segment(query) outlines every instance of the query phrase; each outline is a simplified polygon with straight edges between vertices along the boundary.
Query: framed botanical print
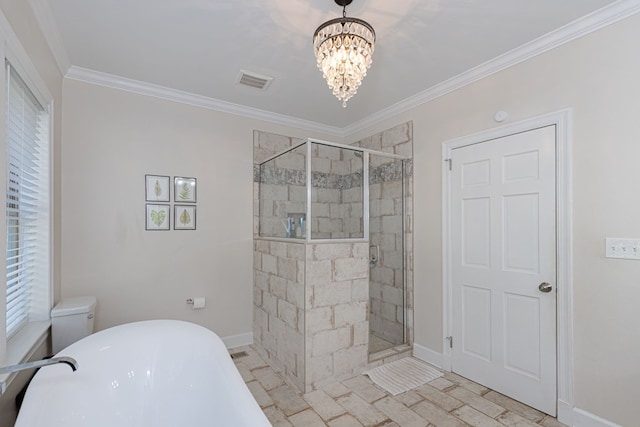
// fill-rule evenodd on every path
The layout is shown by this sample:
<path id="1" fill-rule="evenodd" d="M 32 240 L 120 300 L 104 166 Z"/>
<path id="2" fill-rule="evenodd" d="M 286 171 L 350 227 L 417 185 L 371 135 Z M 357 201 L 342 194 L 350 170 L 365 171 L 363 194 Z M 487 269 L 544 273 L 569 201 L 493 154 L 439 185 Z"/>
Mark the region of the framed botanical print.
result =
<path id="1" fill-rule="evenodd" d="M 196 203 L 196 178 L 185 177 L 175 176 L 174 179 L 174 201 L 181 203 Z"/>
<path id="2" fill-rule="evenodd" d="M 152 175 L 145 175 L 145 200 L 152 202 L 170 202 L 170 176 Z"/>
<path id="3" fill-rule="evenodd" d="M 174 207 L 174 230 L 196 230 L 196 205 L 180 205 L 176 204 Z"/>
<path id="4" fill-rule="evenodd" d="M 146 204 L 145 223 L 145 230 L 170 230 L 170 204 Z"/>

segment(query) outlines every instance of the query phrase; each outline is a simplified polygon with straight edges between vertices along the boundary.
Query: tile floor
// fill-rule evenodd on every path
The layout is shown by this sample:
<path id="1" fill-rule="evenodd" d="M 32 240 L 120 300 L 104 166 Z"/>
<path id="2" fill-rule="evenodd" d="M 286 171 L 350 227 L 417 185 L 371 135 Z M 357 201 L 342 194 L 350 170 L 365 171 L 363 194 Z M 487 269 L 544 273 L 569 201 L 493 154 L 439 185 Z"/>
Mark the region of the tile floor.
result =
<path id="1" fill-rule="evenodd" d="M 234 360 L 248 387 L 274 427 L 292 426 L 297 427 L 357 427 L 361 426 L 384 427 L 398 426 L 403 427 L 461 427 L 466 426 L 489 427 L 563 427 L 556 419 L 452 373 L 446 373 L 442 377 L 400 395 L 392 396 L 371 382 L 368 377 L 360 375 L 342 382 L 333 384 L 306 394 L 299 393 L 296 389 L 290 386 L 250 347 L 234 348 L 232 353 L 246 351 L 248 355 Z"/>

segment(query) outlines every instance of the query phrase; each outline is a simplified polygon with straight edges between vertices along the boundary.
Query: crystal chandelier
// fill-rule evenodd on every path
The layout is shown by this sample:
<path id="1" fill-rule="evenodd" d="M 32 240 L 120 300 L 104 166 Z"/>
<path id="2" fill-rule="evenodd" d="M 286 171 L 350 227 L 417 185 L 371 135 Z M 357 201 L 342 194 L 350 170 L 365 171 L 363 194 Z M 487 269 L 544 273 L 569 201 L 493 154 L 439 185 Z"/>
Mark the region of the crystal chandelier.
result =
<path id="1" fill-rule="evenodd" d="M 338 5 L 343 7 L 343 16 L 326 22 L 319 26 L 313 36 L 314 52 L 317 60 L 317 64 L 333 93 L 342 103 L 343 107 L 347 106 L 347 101 L 356 93 L 371 64 L 375 40 L 375 31 L 369 23 L 360 19 L 346 17 L 346 6 L 350 4 L 353 0 L 334 0 Z"/>

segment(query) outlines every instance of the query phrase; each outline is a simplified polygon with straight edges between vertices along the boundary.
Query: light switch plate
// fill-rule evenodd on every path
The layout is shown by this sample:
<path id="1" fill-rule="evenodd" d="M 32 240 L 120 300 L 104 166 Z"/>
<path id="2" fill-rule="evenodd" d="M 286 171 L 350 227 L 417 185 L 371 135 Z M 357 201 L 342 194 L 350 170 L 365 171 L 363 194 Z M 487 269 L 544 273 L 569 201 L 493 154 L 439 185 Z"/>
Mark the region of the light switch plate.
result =
<path id="1" fill-rule="evenodd" d="M 640 259 L 640 239 L 624 238 L 606 238 L 606 245 L 605 256 L 608 258 L 631 259 Z"/>

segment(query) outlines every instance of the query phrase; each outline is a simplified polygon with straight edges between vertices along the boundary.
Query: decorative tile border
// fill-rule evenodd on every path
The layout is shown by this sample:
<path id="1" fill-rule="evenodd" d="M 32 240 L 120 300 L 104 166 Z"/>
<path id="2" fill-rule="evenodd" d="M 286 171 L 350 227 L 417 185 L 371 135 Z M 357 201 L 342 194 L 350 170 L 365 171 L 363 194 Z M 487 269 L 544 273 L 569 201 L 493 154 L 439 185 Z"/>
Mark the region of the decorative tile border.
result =
<path id="1" fill-rule="evenodd" d="M 279 185 L 283 185 L 306 186 L 306 171 L 268 166 L 260 168 L 260 165 L 254 165 L 253 174 L 254 182 Z M 345 175 L 325 173 L 321 172 L 312 172 L 312 186 L 315 188 L 338 189 L 342 190 L 361 186 L 362 178 L 362 171 L 358 171 L 353 173 Z M 395 181 L 402 179 L 402 167 L 400 161 L 395 161 L 376 167 L 370 169 L 370 184 Z M 405 161 L 405 177 L 412 177 L 413 169 L 413 160 L 409 159 Z"/>

